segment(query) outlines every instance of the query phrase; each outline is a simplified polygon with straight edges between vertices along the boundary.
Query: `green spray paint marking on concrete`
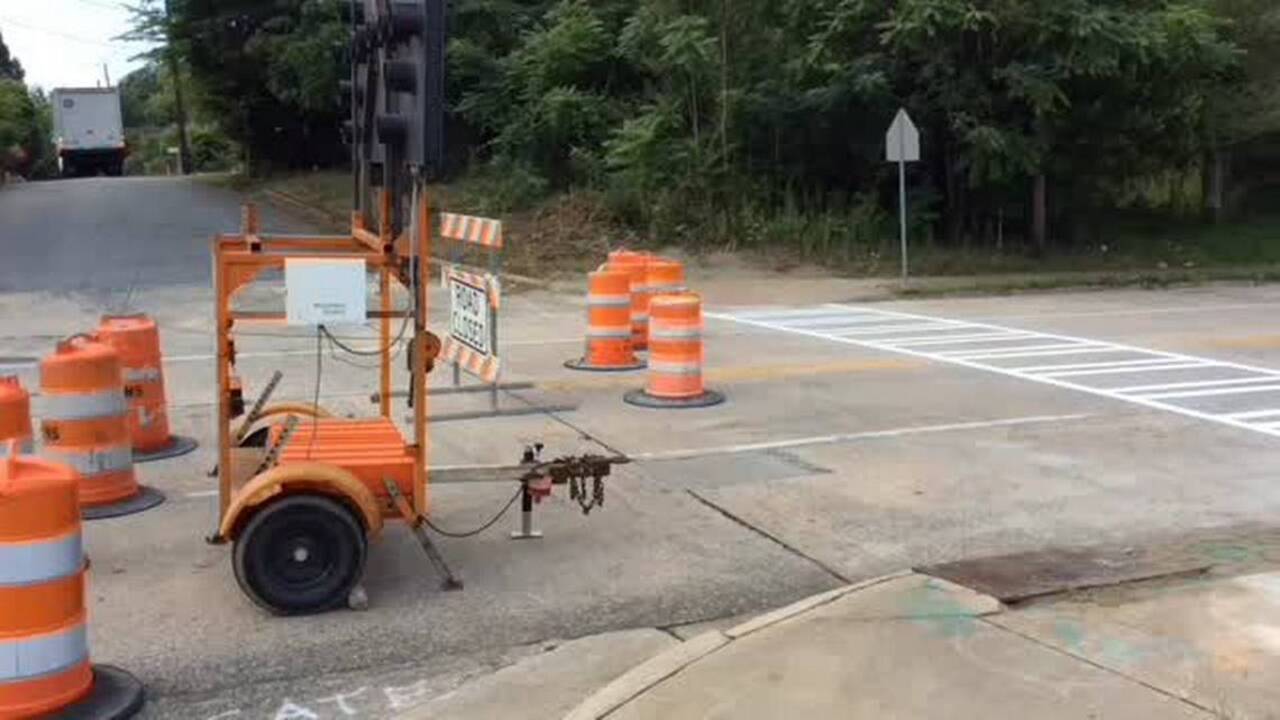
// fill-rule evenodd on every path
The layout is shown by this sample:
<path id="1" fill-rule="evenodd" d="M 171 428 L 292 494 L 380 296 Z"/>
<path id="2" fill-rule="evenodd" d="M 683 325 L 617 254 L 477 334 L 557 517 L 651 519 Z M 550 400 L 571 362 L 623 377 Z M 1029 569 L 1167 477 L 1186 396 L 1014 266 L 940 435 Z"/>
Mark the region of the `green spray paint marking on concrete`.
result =
<path id="1" fill-rule="evenodd" d="M 948 638 L 968 637 L 976 631 L 976 619 L 972 610 L 954 598 L 946 587 L 933 580 L 929 580 L 923 584 L 912 589 L 904 600 L 904 613 L 916 623 L 926 625 Z"/>

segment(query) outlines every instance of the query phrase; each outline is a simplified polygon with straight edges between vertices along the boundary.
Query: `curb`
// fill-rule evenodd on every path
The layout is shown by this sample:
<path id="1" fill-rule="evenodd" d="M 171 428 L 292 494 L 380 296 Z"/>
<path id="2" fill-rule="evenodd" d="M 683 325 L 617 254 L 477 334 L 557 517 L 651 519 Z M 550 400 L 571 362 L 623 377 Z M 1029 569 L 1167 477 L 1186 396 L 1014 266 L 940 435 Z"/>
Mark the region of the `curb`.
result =
<path id="1" fill-rule="evenodd" d="M 862 581 L 808 597 L 784 607 L 765 613 L 724 631 L 711 631 L 697 636 L 636 666 L 595 693 L 564 717 L 564 720 L 600 720 L 650 689 L 678 673 L 686 667 L 716 652 L 735 641 L 762 630 L 785 622 L 816 608 L 835 601 L 846 595 L 890 581 L 917 574 L 910 570 L 904 570 Z"/>

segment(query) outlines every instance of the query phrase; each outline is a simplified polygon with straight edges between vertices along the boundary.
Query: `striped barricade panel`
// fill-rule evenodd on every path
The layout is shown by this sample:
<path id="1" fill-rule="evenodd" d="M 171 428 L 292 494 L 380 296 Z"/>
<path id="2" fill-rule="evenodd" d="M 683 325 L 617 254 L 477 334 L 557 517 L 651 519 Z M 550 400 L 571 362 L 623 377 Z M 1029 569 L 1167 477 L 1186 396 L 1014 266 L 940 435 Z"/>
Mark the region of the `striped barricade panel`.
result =
<path id="1" fill-rule="evenodd" d="M 485 289 L 491 306 L 495 311 L 501 308 L 501 281 L 492 274 L 470 272 L 453 265 L 444 265 L 441 270 L 441 285 L 447 287 L 451 277 L 473 286 Z"/>
<path id="2" fill-rule="evenodd" d="M 485 218 L 449 213 L 440 213 L 440 234 L 442 238 L 466 242 L 489 248 L 498 249 L 503 248 L 503 234 L 501 221 Z"/>
<path id="3" fill-rule="evenodd" d="M 440 357 L 444 360 L 455 364 L 485 382 L 496 382 L 501 368 L 501 361 L 498 357 L 483 354 L 450 337 L 443 339 Z"/>

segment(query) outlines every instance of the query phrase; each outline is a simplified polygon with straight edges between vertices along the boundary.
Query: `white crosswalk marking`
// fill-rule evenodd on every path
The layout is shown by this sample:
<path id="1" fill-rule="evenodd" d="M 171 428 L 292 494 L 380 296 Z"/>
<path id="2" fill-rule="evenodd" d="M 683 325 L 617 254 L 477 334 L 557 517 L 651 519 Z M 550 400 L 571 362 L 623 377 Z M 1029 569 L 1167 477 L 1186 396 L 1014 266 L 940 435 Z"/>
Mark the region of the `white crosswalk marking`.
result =
<path id="1" fill-rule="evenodd" d="M 1264 382 L 1274 382 L 1275 378 L 1264 376 L 1262 377 L 1240 378 L 1213 380 L 1204 380 L 1189 382 L 1169 383 L 1115 388 L 1111 388 L 1113 392 L 1125 394 L 1131 393 L 1138 394 L 1169 390 L 1193 389 L 1202 388 L 1252 384 Z"/>
<path id="2" fill-rule="evenodd" d="M 1280 370 L 1070 336 L 851 305 L 831 304 L 809 308 L 764 309 L 727 313 L 706 313 L 709 317 L 851 345 L 904 354 L 1074 390 L 1269 435 L 1280 438 Z"/>

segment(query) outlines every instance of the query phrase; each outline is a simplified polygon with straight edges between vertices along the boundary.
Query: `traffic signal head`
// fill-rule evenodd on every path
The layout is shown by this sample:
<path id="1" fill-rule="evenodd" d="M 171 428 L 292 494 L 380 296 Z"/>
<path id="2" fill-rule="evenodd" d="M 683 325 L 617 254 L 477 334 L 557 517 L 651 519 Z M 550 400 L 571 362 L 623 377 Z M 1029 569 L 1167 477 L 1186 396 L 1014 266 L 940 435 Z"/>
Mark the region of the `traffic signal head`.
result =
<path id="1" fill-rule="evenodd" d="M 444 150 L 445 0 L 353 0 L 352 14 L 353 24 L 352 136 L 357 146 L 357 159 L 382 165 L 388 173 L 406 172 L 430 179 L 438 176 L 442 169 Z"/>

